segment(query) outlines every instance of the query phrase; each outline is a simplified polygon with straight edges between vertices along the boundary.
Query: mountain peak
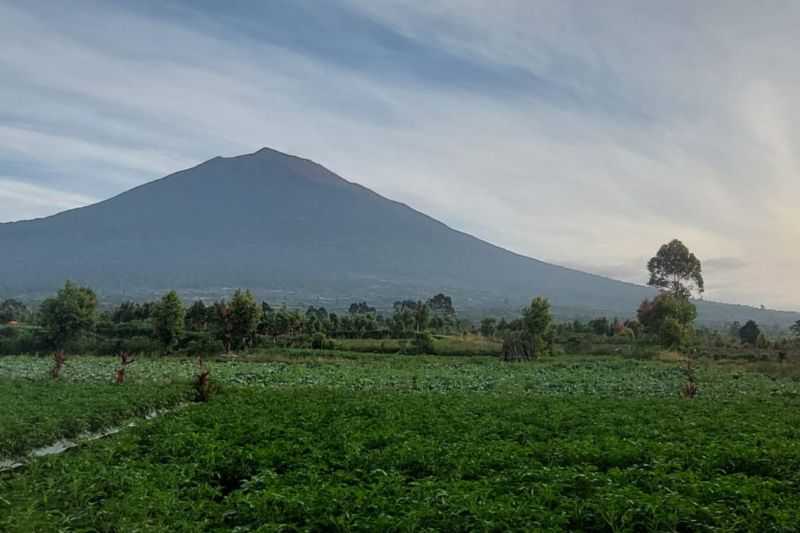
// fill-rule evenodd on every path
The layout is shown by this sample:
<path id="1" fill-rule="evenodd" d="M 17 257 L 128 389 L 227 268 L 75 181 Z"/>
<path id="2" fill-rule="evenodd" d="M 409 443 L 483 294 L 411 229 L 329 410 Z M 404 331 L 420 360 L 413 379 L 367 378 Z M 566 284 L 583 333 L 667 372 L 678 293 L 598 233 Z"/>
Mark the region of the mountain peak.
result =
<path id="1" fill-rule="evenodd" d="M 582 316 L 629 316 L 653 290 L 567 269 L 520 256 L 450 228 L 425 215 L 343 179 L 318 163 L 265 147 L 247 155 L 215 158 L 99 203 L 44 219 L 0 226 L 0 298 L 58 288 L 66 278 L 88 284 L 108 294 L 151 294 L 167 288 L 204 290 L 214 295 L 225 294 L 225 287 L 244 287 L 306 303 L 325 297 L 344 305 L 358 299 L 387 305 L 401 297 L 421 298 L 443 290 L 472 308 L 518 309 L 535 294 L 549 298 L 554 306 Z M 698 306 L 702 322 L 747 321 L 752 309 L 704 303 Z M 772 314 L 765 323 L 791 324 L 800 317 L 793 314 Z"/>

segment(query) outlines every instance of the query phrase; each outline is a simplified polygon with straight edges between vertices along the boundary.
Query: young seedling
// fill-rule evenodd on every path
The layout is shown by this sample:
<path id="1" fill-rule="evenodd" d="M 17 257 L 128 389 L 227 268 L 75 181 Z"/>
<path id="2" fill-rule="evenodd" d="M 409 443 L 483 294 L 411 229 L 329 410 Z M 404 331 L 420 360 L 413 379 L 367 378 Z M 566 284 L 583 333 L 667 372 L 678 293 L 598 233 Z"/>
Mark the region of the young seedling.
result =
<path id="1" fill-rule="evenodd" d="M 132 357 L 129 353 L 125 352 L 121 352 L 120 355 L 121 362 L 121 366 L 116 370 L 115 382 L 119 385 L 123 384 L 125 380 L 126 371 L 126 367 L 134 361 Z"/>
<path id="2" fill-rule="evenodd" d="M 691 356 L 687 358 L 686 372 L 687 382 L 683 386 L 681 392 L 681 397 L 685 399 L 694 399 L 699 390 L 696 382 L 693 363 Z"/>
<path id="3" fill-rule="evenodd" d="M 195 401 L 200 402 L 208 402 L 213 392 L 213 389 L 210 383 L 210 370 L 204 364 L 201 356 L 198 360 L 199 373 L 196 377 L 193 385 L 195 390 Z"/>
<path id="4" fill-rule="evenodd" d="M 54 353 L 53 358 L 53 366 L 51 369 L 51 375 L 54 380 L 59 380 L 60 376 L 65 363 L 65 355 L 64 351 L 59 351 Z"/>

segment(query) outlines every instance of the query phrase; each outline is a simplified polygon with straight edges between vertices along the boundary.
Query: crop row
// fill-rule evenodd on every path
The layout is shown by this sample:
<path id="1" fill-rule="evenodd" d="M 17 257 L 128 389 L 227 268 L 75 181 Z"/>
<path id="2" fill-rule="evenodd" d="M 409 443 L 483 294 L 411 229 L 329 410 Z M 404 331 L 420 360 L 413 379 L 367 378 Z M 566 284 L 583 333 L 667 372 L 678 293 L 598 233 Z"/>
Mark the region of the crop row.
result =
<path id="1" fill-rule="evenodd" d="M 289 387 L 320 386 L 346 390 L 391 390 L 421 392 L 444 392 L 465 391 L 494 393 L 523 392 L 534 395 L 555 396 L 590 395 L 620 397 L 676 397 L 687 379 L 685 371 L 679 364 L 627 359 L 575 358 L 564 357 L 543 360 L 530 364 L 509 364 L 486 358 L 420 358 L 397 356 L 359 356 L 352 359 L 308 360 L 287 358 L 283 361 L 220 361 L 207 363 L 215 384 L 257 387 Z M 800 396 L 800 382 L 788 379 L 778 379 L 751 372 L 738 372 L 708 364 L 696 371 L 700 397 L 725 399 L 745 396 L 793 398 Z M 197 372 L 197 362 L 186 358 L 138 359 L 127 371 L 126 383 L 137 384 L 188 383 Z M 119 364 L 115 359 L 98 357 L 77 357 L 68 359 L 61 374 L 61 380 L 68 383 L 111 384 Z M 52 362 L 45 358 L 20 356 L 0 358 L 0 379 L 46 381 Z"/>
<path id="2" fill-rule="evenodd" d="M 800 521 L 800 414 L 794 401 L 750 398 L 721 402 L 647 398 L 617 399 L 578 395 L 565 398 L 459 393 L 443 394 L 332 390 L 328 388 L 262 389 L 236 387 L 224 390 L 213 402 L 166 417 L 67 455 L 41 460 L 16 475 L 0 475 L 0 530 L 188 531 L 239 530 L 465 531 L 484 530 L 682 531 L 714 530 L 791 531 Z"/>
<path id="3" fill-rule="evenodd" d="M 127 419 L 145 415 L 153 410 L 162 409 L 173 405 L 188 397 L 189 387 L 177 385 L 169 387 L 143 384 L 132 386 L 121 386 L 93 383 L 74 384 L 54 382 L 0 379 L 0 434 L 0 459 L 17 458 L 36 447 L 50 444 L 59 439 L 73 438 L 83 433 L 94 432 L 106 429 Z"/>

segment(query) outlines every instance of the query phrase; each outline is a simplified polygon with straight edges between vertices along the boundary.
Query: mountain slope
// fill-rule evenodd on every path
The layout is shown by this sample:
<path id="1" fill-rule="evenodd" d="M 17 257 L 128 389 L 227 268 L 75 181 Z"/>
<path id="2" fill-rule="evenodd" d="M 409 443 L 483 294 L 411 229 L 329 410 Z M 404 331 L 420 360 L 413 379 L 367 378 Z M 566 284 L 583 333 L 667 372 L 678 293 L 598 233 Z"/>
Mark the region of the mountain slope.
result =
<path id="1" fill-rule="evenodd" d="M 348 182 L 314 162 L 264 148 L 256 153 L 232 158 L 217 158 L 131 190 L 98 204 L 31 221 L 0 224 L 0 244 L 5 256 L 0 263 L 0 294 L 52 290 L 68 278 L 84 282 L 108 294 L 169 288 L 204 289 L 243 287 L 267 291 L 282 290 L 296 300 L 309 302 L 319 296 L 344 300 L 369 297 L 379 304 L 406 297 L 420 297 L 443 289 L 451 292 L 463 307 L 516 308 L 537 293 L 549 297 L 556 306 L 574 312 L 630 315 L 642 299 L 652 293 L 649 289 L 548 264 L 510 252 L 453 229 L 402 204 L 387 199 L 359 185 Z M 741 313 L 723 305 L 726 314 L 733 316 Z"/>

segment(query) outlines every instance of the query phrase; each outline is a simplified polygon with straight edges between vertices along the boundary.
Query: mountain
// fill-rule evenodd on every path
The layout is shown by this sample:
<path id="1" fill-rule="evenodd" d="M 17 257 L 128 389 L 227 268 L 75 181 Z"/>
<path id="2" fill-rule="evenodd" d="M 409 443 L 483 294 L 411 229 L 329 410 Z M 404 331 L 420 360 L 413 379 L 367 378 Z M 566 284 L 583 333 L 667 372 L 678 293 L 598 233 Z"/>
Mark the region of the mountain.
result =
<path id="1" fill-rule="evenodd" d="M 557 266 L 510 252 L 445 225 L 409 207 L 342 178 L 314 162 L 265 148 L 252 154 L 228 158 L 218 157 L 93 205 L 34 220 L 0 224 L 0 296 L 41 294 L 56 289 L 66 278 L 89 284 L 108 298 L 147 297 L 166 288 L 178 288 L 189 295 L 220 296 L 233 287 L 247 287 L 271 301 L 308 304 L 322 302 L 335 309 L 359 298 L 386 308 L 395 299 L 427 297 L 441 290 L 451 295 L 462 310 L 513 312 L 535 295 L 547 296 L 562 317 L 585 317 L 602 314 L 630 316 L 643 298 L 653 295 L 647 288 Z M 800 315 L 758 310 L 749 307 L 701 303 L 701 319 L 708 323 L 755 318 L 766 324 L 789 324 Z"/>

